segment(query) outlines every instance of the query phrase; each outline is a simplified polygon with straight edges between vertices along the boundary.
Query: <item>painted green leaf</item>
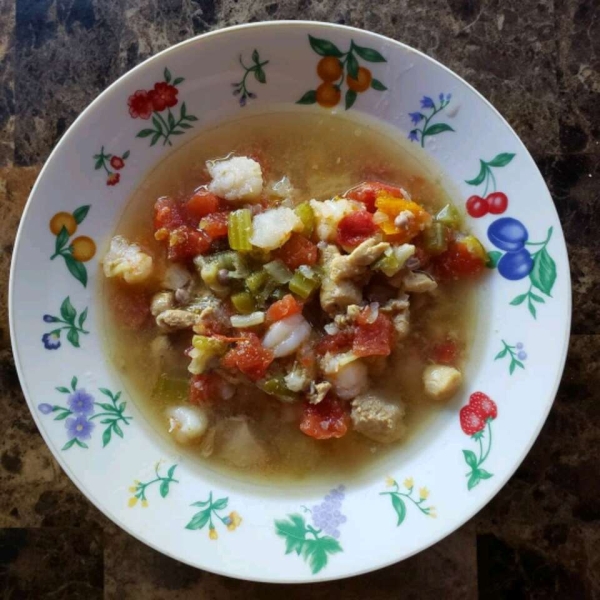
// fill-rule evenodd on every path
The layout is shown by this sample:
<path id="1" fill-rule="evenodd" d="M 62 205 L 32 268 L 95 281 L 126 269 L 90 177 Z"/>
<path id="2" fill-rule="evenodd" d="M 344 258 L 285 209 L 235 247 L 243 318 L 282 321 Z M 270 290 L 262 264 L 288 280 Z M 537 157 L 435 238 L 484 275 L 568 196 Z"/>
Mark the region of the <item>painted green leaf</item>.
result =
<path id="1" fill-rule="evenodd" d="M 303 547 L 302 552 L 303 557 L 307 560 L 312 573 L 316 574 L 326 566 L 328 561 L 328 555 L 343 551 L 340 545 L 333 537 L 326 536 L 321 538 L 306 540 Z"/>
<path id="2" fill-rule="evenodd" d="M 78 322 L 78 326 L 81 328 L 82 328 L 84 323 L 85 323 L 86 317 L 87 319 L 88 310 L 86 307 L 79 316 Z"/>
<path id="3" fill-rule="evenodd" d="M 286 543 L 286 555 L 294 551 L 299 555 L 304 547 L 305 535 L 307 531 L 304 518 L 298 514 L 289 514 L 287 520 L 275 520 L 275 524 L 276 534 L 285 539 Z"/>
<path id="4" fill-rule="evenodd" d="M 71 255 L 63 255 L 66 265 L 71 274 L 85 287 L 87 286 L 87 270 L 83 263 L 74 259 Z"/>
<path id="5" fill-rule="evenodd" d="M 117 402 L 121 396 L 121 390 L 112 396 L 111 394 L 111 398 L 112 397 L 114 402 Z"/>
<path id="6" fill-rule="evenodd" d="M 86 217 L 90 209 L 90 205 L 85 205 L 80 207 L 79 207 L 73 211 L 73 216 L 77 224 L 81 224 Z"/>
<path id="7" fill-rule="evenodd" d="M 502 358 L 506 356 L 508 352 L 508 348 L 505 348 L 497 354 L 494 359 L 495 360 L 501 359 Z"/>
<path id="8" fill-rule="evenodd" d="M 512 359 L 509 368 L 509 374 L 511 375 L 513 374 L 516 367 L 514 359 Z"/>
<path id="9" fill-rule="evenodd" d="M 514 298 L 510 303 L 510 305 L 517 306 L 521 304 L 525 301 L 528 296 L 528 294 L 521 294 Z"/>
<path id="10" fill-rule="evenodd" d="M 503 255 L 501 252 L 497 251 L 491 251 L 487 253 L 487 258 L 486 267 L 492 269 L 496 268 L 498 263 L 500 259 Z"/>
<path id="11" fill-rule="evenodd" d="M 68 331 L 67 335 L 67 339 L 74 347 L 79 348 L 80 346 L 79 338 L 79 334 L 77 330 L 71 327 Z"/>
<path id="12" fill-rule="evenodd" d="M 63 386 L 59 386 L 61 387 L 56 387 L 55 389 L 60 392 L 63 393 L 69 394 L 70 392 L 71 391 L 67 388 Z"/>
<path id="13" fill-rule="evenodd" d="M 443 132 L 450 131 L 455 131 L 452 127 L 445 123 L 436 123 L 426 128 L 423 133 L 424 136 L 430 136 L 439 134 Z"/>
<path id="14" fill-rule="evenodd" d="M 95 163 L 95 170 L 99 170 L 102 166 L 103 164 L 103 160 L 102 158 L 98 158 Z"/>
<path id="15" fill-rule="evenodd" d="M 357 94 L 358 93 L 353 90 L 348 89 L 346 92 L 345 97 L 345 109 L 347 110 L 352 107 L 355 102 L 357 98 Z"/>
<path id="16" fill-rule="evenodd" d="M 463 450 L 463 454 L 466 462 L 472 469 L 475 469 L 477 465 L 477 457 L 473 451 L 469 450 Z"/>
<path id="17" fill-rule="evenodd" d="M 465 180 L 466 183 L 473 186 L 477 186 L 481 184 L 485 179 L 488 169 L 487 165 L 484 161 L 480 159 L 480 170 L 478 175 L 473 179 L 469 180 Z"/>
<path id="18" fill-rule="evenodd" d="M 63 320 L 73 325 L 76 315 L 76 311 L 72 305 L 69 297 L 67 296 L 63 301 L 60 308 L 60 312 Z"/>
<path id="19" fill-rule="evenodd" d="M 107 427 L 103 433 L 102 437 L 103 447 L 106 447 L 111 440 L 111 427 Z"/>
<path id="20" fill-rule="evenodd" d="M 180 122 L 179 127 L 185 129 L 189 129 L 193 128 L 193 126 L 187 123 L 181 123 Z"/>
<path id="21" fill-rule="evenodd" d="M 183 102 L 181 106 L 180 112 L 180 116 L 181 118 L 185 118 L 187 114 L 187 107 L 185 102 Z"/>
<path id="22" fill-rule="evenodd" d="M 171 74 L 168 68 L 165 67 L 164 72 L 164 78 L 166 82 L 166 83 L 170 83 L 171 79 Z"/>
<path id="23" fill-rule="evenodd" d="M 153 116 L 152 119 L 152 123 L 154 124 L 155 128 L 156 131 L 161 132 L 162 132 L 162 125 L 157 116 Z"/>
<path id="24" fill-rule="evenodd" d="M 167 477 L 171 479 L 172 479 L 177 466 L 176 464 L 170 467 L 167 472 Z"/>
<path id="25" fill-rule="evenodd" d="M 77 439 L 78 438 L 73 438 L 62 447 L 62 450 L 67 450 L 69 449 L 76 443 Z"/>
<path id="26" fill-rule="evenodd" d="M 347 71 L 349 76 L 354 79 L 358 79 L 358 75 L 359 65 L 357 60 L 351 52 L 347 59 L 346 65 Z"/>
<path id="27" fill-rule="evenodd" d="M 360 57 L 365 60 L 371 62 L 386 62 L 386 59 L 377 51 L 373 49 L 359 46 L 353 43 L 353 48 Z"/>
<path id="28" fill-rule="evenodd" d="M 62 412 L 61 413 L 54 418 L 54 421 L 61 421 L 73 414 L 70 410 L 66 410 Z"/>
<path id="29" fill-rule="evenodd" d="M 339 50 L 337 46 L 328 40 L 316 38 L 310 35 L 309 36 L 309 41 L 312 48 L 316 53 L 322 56 L 334 56 L 339 58 L 343 56 L 343 53 Z"/>
<path id="30" fill-rule="evenodd" d="M 187 115 L 186 118 L 186 120 L 191 121 L 196 121 L 199 119 L 195 116 L 191 115 Z"/>
<path id="31" fill-rule="evenodd" d="M 392 501 L 392 505 L 397 514 L 398 518 L 397 522 L 397 526 L 400 526 L 403 522 L 406 516 L 406 507 L 405 503 L 401 497 L 396 494 L 391 494 Z"/>
<path id="32" fill-rule="evenodd" d="M 386 91 L 388 88 L 380 81 L 374 78 L 373 78 L 371 82 L 371 88 L 376 90 L 379 91 Z"/>
<path id="33" fill-rule="evenodd" d="M 73 376 L 71 382 L 71 387 L 73 391 L 75 391 L 77 387 L 78 381 L 77 377 Z"/>
<path id="34" fill-rule="evenodd" d="M 518 360 L 514 359 L 513 360 L 516 365 L 517 366 L 523 369 L 525 368 L 522 362 Z"/>
<path id="35" fill-rule="evenodd" d="M 113 423 L 112 427 L 114 432 L 120 437 L 123 438 L 123 433 L 120 427 L 117 422 L 113 422 Z"/>
<path id="36" fill-rule="evenodd" d="M 535 307 L 533 303 L 529 297 L 528 304 L 528 309 L 531 315 L 535 318 L 537 317 L 537 312 Z"/>
<path id="37" fill-rule="evenodd" d="M 159 131 L 160 132 L 155 132 L 155 133 L 151 141 L 150 146 L 151 146 L 155 145 L 162 135 L 163 134 Z"/>
<path id="38" fill-rule="evenodd" d="M 103 394 L 112 399 L 113 396 L 111 391 L 106 388 L 99 388 L 99 391 Z"/>
<path id="39" fill-rule="evenodd" d="M 493 475 L 485 470 L 480 468 L 479 470 L 478 468 L 478 475 L 480 479 L 484 480 L 493 477 Z"/>
<path id="40" fill-rule="evenodd" d="M 480 483 L 481 479 L 479 475 L 477 470 L 474 470 L 471 474 L 468 481 L 467 486 L 469 491 L 471 490 Z"/>
<path id="41" fill-rule="evenodd" d="M 252 61 L 256 64 L 260 63 L 259 54 L 257 50 L 258 49 L 254 49 L 251 56 Z"/>
<path id="42" fill-rule="evenodd" d="M 96 404 L 102 408 L 103 410 L 108 411 L 113 413 L 117 412 L 114 406 L 110 404 L 106 403 L 101 403 L 97 402 Z"/>
<path id="43" fill-rule="evenodd" d="M 535 255 L 533 268 L 530 274 L 530 279 L 534 286 L 545 294 L 550 297 L 552 289 L 556 280 L 557 275 L 556 270 L 556 265 L 554 261 L 550 256 L 545 247 Z"/>
<path id="44" fill-rule="evenodd" d="M 257 67 L 254 72 L 255 77 L 258 82 L 262 83 L 266 83 L 266 76 L 264 71 L 261 67 Z"/>
<path id="45" fill-rule="evenodd" d="M 223 498 L 216 500 L 213 504 L 213 509 L 217 511 L 222 510 L 226 508 L 228 504 L 228 498 Z"/>
<path id="46" fill-rule="evenodd" d="M 161 482 L 159 490 L 161 497 L 165 498 L 168 495 L 169 491 L 169 481 L 167 480 Z"/>
<path id="47" fill-rule="evenodd" d="M 141 138 L 145 138 L 156 133 L 155 130 L 147 128 L 140 131 L 136 136 L 137 137 Z"/>
<path id="48" fill-rule="evenodd" d="M 118 410 L 121 414 L 123 412 L 126 406 L 126 404 L 127 403 L 123 402 L 119 404 Z"/>
<path id="49" fill-rule="evenodd" d="M 531 299 L 539 303 L 545 303 L 545 302 L 544 298 L 532 292 L 530 292 L 529 295 Z"/>
<path id="50" fill-rule="evenodd" d="M 493 167 L 503 167 L 509 164 L 516 154 L 512 153 L 500 153 L 490 161 L 486 164 Z"/>
<path id="51" fill-rule="evenodd" d="M 86 449 L 88 448 L 88 445 L 81 441 L 76 438 L 75 439 L 75 443 L 80 447 Z"/>
<path id="52" fill-rule="evenodd" d="M 67 243 L 69 238 L 69 233 L 64 225 L 57 236 L 55 243 L 55 253 L 59 253 L 64 248 Z"/>
<path id="53" fill-rule="evenodd" d="M 198 507 L 202 507 L 207 506 L 211 503 L 208 501 L 197 501 L 199 502 L 192 503 L 191 506 Z"/>
<path id="54" fill-rule="evenodd" d="M 198 530 L 203 528 L 208 522 L 210 518 L 211 511 L 210 509 L 206 509 L 195 514 L 185 528 L 191 530 Z"/>
<path id="55" fill-rule="evenodd" d="M 123 160 L 127 160 L 128 159 L 130 155 L 130 151 L 128 150 L 123 153 L 122 158 Z"/>
<path id="56" fill-rule="evenodd" d="M 314 90 L 310 90 L 304 94 L 296 103 L 299 104 L 308 105 L 316 103 L 316 91 Z"/>
<path id="57" fill-rule="evenodd" d="M 173 81 L 173 85 L 176 86 L 182 83 L 182 82 L 186 80 L 182 77 L 178 77 Z"/>

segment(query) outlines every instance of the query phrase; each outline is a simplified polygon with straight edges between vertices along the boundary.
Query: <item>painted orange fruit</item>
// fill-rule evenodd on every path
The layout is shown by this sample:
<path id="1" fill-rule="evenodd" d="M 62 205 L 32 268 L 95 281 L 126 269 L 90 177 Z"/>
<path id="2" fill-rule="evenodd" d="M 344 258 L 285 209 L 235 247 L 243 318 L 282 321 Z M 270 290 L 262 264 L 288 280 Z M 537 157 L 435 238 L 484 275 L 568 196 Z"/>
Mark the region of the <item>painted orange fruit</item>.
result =
<path id="1" fill-rule="evenodd" d="M 359 67 L 357 76 L 356 80 L 348 75 L 346 79 L 348 87 L 352 90 L 359 93 L 367 90 L 371 84 L 372 79 L 372 75 L 369 69 L 363 67 Z"/>
<path id="2" fill-rule="evenodd" d="M 59 212 L 52 217 L 49 224 L 51 232 L 55 235 L 59 234 L 64 226 L 70 236 L 75 232 L 77 228 L 77 224 L 72 214 L 65 212 Z"/>
<path id="3" fill-rule="evenodd" d="M 330 108 L 336 106 L 339 102 L 341 98 L 341 93 L 339 89 L 330 82 L 324 82 L 316 89 L 316 99 L 319 105 L 323 107 Z"/>
<path id="4" fill-rule="evenodd" d="M 320 60 L 317 66 L 317 74 L 324 82 L 333 82 L 338 80 L 342 76 L 343 70 L 342 65 L 338 58 L 331 56 L 326 56 Z"/>
<path id="5" fill-rule="evenodd" d="M 95 242 L 90 238 L 86 236 L 80 236 L 73 240 L 72 245 L 72 255 L 75 260 L 82 262 L 87 262 L 95 255 L 96 249 Z"/>

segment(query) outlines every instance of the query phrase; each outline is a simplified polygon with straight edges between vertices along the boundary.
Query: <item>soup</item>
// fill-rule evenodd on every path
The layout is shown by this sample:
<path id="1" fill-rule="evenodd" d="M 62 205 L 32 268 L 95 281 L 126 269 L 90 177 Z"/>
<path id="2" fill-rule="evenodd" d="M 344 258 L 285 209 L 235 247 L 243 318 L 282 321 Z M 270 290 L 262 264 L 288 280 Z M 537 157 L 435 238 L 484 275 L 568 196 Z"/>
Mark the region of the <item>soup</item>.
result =
<path id="1" fill-rule="evenodd" d="M 357 472 L 419 433 L 426 418 L 455 395 L 462 383 L 472 327 L 474 283 L 484 270 L 486 254 L 478 240 L 465 231 L 461 215 L 424 161 L 415 157 L 405 143 L 396 141 L 366 122 L 321 113 L 283 113 L 251 116 L 204 131 L 157 166 L 130 199 L 104 260 L 102 295 L 106 314 L 108 352 L 126 380 L 130 393 L 162 433 L 199 460 L 252 477 L 302 478 L 326 473 L 344 475 Z"/>

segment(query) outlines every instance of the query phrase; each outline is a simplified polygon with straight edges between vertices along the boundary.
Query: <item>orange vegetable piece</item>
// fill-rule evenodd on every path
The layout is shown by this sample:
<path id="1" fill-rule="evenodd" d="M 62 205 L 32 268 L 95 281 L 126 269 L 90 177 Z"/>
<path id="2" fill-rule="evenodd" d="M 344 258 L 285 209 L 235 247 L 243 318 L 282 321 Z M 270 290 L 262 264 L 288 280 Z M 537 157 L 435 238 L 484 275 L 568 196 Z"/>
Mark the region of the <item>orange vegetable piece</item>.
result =
<path id="1" fill-rule="evenodd" d="M 431 224 L 431 215 L 421 206 L 415 202 L 402 198 L 396 197 L 386 192 L 377 193 L 375 204 L 377 209 L 388 217 L 388 220 L 380 223 L 380 227 L 386 235 L 388 240 L 400 243 L 406 243 L 415 237 Z M 402 225 L 395 225 L 396 218 L 405 211 L 407 211 L 412 214 L 412 218 L 408 218 Z"/>
<path id="2" fill-rule="evenodd" d="M 275 302 L 270 306 L 266 313 L 266 322 L 271 323 L 281 320 L 285 318 L 302 312 L 302 304 L 298 302 L 292 294 L 287 294 L 282 299 Z"/>
<path id="3" fill-rule="evenodd" d="M 200 189 L 190 198 L 185 207 L 189 215 L 199 221 L 202 218 L 218 210 L 220 202 L 218 197 L 212 193 L 204 189 Z"/>

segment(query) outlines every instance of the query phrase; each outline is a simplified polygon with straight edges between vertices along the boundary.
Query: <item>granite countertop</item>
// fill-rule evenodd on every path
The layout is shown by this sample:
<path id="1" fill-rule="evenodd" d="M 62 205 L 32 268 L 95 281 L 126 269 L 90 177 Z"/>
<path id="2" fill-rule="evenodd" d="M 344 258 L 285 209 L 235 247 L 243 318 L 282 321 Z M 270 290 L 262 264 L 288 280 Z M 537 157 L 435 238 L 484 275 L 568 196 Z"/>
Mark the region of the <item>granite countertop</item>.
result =
<path id="1" fill-rule="evenodd" d="M 0 0 L 0 410 L 0 593 L 5 599 L 145 599 L 328 598 L 343 592 L 347 599 L 438 599 L 600 598 L 600 86 L 600 4 L 595 0 L 344 0 L 125 0 Z M 7 319 L 7 281 L 13 241 L 26 198 L 44 160 L 71 122 L 108 84 L 152 54 L 193 35 L 239 23 L 275 19 L 293 19 L 298 16 L 366 28 L 407 43 L 440 60 L 469 81 L 501 111 L 527 145 L 549 185 L 566 234 L 573 278 L 573 321 L 569 357 L 557 400 L 538 440 L 515 476 L 482 512 L 443 542 L 400 564 L 350 580 L 304 586 L 277 586 L 236 581 L 190 568 L 151 550 L 110 523 L 75 487 L 59 467 L 37 431 L 21 393 L 11 353 Z"/>

